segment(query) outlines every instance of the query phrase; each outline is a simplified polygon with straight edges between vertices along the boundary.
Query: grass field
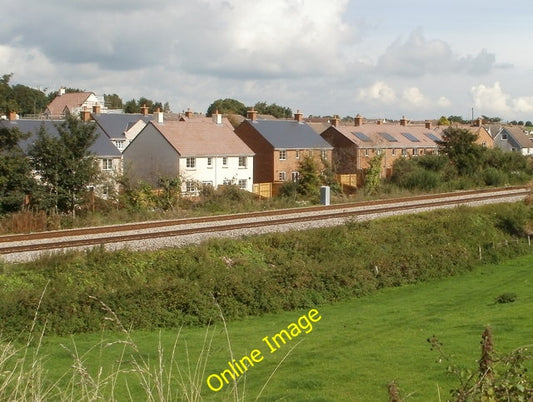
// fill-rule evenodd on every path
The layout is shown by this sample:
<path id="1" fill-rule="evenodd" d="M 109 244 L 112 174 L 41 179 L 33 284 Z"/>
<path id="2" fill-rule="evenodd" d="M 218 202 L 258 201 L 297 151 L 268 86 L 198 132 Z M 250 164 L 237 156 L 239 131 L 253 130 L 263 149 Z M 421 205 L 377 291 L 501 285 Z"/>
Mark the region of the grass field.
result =
<path id="1" fill-rule="evenodd" d="M 227 370 L 231 355 L 227 342 L 230 338 L 232 355 L 238 360 L 258 348 L 264 357 L 239 378 L 237 391 L 240 399 L 255 400 L 270 375 L 274 373 L 261 395 L 261 400 L 366 401 L 387 401 L 387 383 L 393 380 L 397 382 L 403 397 L 410 401 L 436 401 L 448 399 L 450 387 L 458 385 L 458 381 L 446 373 L 446 363 L 437 363 L 437 352 L 431 351 L 426 339 L 434 334 L 443 342 L 445 351 L 454 355 L 454 362 L 475 371 L 479 357 L 481 334 L 487 324 L 493 328 L 496 351 L 507 352 L 517 347 L 533 343 L 533 255 L 516 259 L 497 266 L 482 266 L 466 274 L 438 281 L 381 290 L 372 295 L 333 305 L 317 306 L 321 319 L 301 333 L 272 353 L 263 338 L 280 332 L 309 311 L 291 312 L 236 321 L 227 324 L 227 333 L 221 325 L 208 329 L 187 329 L 157 332 L 132 332 L 130 336 L 138 350 L 120 343 L 106 346 L 110 342 L 127 339 L 125 333 L 115 332 L 77 336 L 73 338 L 45 337 L 38 355 L 43 358 L 47 382 L 57 379 L 73 365 L 73 354 L 79 357 L 77 372 L 82 374 L 73 379 L 67 374 L 60 382 L 64 387 L 70 380 L 73 393 L 85 386 L 105 395 L 113 388 L 116 399 L 150 400 L 138 377 L 138 371 L 151 390 L 157 390 L 157 383 L 162 382 L 161 391 L 169 400 L 185 398 L 181 388 L 186 384 L 190 398 L 198 396 L 197 387 L 201 387 L 203 400 L 236 400 L 232 384 L 226 385 L 218 392 L 211 391 L 206 384 L 207 376 Z M 516 293 L 518 299 L 514 303 L 496 304 L 495 298 L 506 291 Z M 133 369 L 130 373 L 119 373 L 119 363 L 122 369 Z M 141 369 L 145 364 L 152 367 L 149 374 Z M 209 354 L 207 360 L 198 357 L 202 351 Z M 127 379 L 130 396 L 126 392 L 125 379 Z M 160 366 L 158 354 L 164 357 Z M 156 395 L 152 400 L 164 400 Z M 158 353 L 158 343 L 163 351 Z"/>

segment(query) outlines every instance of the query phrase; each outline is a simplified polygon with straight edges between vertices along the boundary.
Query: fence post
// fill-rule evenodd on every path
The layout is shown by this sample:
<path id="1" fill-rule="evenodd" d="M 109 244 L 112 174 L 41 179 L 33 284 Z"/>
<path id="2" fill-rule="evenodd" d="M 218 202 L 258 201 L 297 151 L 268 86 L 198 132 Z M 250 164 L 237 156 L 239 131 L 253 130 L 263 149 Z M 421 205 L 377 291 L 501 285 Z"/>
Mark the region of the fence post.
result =
<path id="1" fill-rule="evenodd" d="M 482 249 L 480 244 L 478 247 L 479 256 L 479 260 L 482 260 Z"/>

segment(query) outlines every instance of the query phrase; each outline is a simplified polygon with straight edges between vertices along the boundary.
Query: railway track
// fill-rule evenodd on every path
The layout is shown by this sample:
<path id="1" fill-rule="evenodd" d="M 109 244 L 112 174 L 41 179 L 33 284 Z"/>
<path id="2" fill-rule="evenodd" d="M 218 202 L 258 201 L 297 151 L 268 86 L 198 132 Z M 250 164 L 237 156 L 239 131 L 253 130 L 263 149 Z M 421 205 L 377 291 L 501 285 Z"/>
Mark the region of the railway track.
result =
<path id="1" fill-rule="evenodd" d="M 440 208 L 449 208 L 457 205 L 483 203 L 514 201 L 522 199 L 530 193 L 526 187 L 508 187 L 506 188 L 448 193 L 384 200 L 299 208 L 293 209 L 256 212 L 251 213 L 126 224 L 14 235 L 0 236 L 0 258 L 9 261 L 24 261 L 38 257 L 40 253 L 102 246 L 111 249 L 130 247 L 137 249 L 158 248 L 154 243 L 159 239 L 171 239 L 171 242 L 162 242 L 161 247 L 191 243 L 208 237 L 249 234 L 302 228 L 340 224 L 350 219 L 369 219 L 376 217 L 397 214 L 413 213 L 419 211 Z"/>

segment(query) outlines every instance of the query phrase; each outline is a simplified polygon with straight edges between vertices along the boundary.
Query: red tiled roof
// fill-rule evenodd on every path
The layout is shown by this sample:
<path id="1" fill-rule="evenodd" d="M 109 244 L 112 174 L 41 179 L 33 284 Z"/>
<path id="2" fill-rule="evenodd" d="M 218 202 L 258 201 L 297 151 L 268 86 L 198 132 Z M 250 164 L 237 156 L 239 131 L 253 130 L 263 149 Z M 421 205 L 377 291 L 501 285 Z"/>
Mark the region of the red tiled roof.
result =
<path id="1" fill-rule="evenodd" d="M 253 151 L 234 133 L 233 128 L 226 118 L 222 118 L 222 124 L 215 124 L 211 118 L 195 118 L 184 121 L 166 121 L 162 124 L 151 122 L 157 129 L 177 151 L 182 156 L 213 156 L 222 155 L 227 156 L 250 155 L 254 155 Z"/>
<path id="2" fill-rule="evenodd" d="M 72 110 L 73 108 L 80 107 L 88 98 L 93 92 L 80 92 L 78 93 L 66 93 L 62 95 L 58 95 L 47 107 L 48 110 L 51 115 L 62 115 L 65 109 Z"/>

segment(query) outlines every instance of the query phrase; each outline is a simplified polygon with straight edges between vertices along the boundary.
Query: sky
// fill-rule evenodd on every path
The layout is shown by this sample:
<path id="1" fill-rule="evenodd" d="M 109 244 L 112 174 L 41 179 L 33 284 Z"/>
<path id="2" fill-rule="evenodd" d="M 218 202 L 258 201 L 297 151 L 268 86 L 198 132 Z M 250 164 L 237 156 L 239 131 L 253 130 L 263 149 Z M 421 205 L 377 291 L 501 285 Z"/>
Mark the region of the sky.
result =
<path id="1" fill-rule="evenodd" d="M 14 73 L 10 84 L 23 84 L 50 92 L 65 86 L 94 92 L 99 95 L 116 93 L 125 101 L 142 97 L 169 104 L 174 113 L 189 109 L 203 113 L 215 99 L 234 98 L 249 106 L 259 102 L 275 103 L 309 115 L 363 116 L 369 118 L 424 120 L 454 115 L 469 119 L 484 115 L 505 120 L 533 120 L 533 2 L 526 0 L 491 2 L 476 0 L 167 0 L 94 0 L 85 2 L 58 0 L 21 0 L 3 3 L 0 18 L 0 74 Z"/>

